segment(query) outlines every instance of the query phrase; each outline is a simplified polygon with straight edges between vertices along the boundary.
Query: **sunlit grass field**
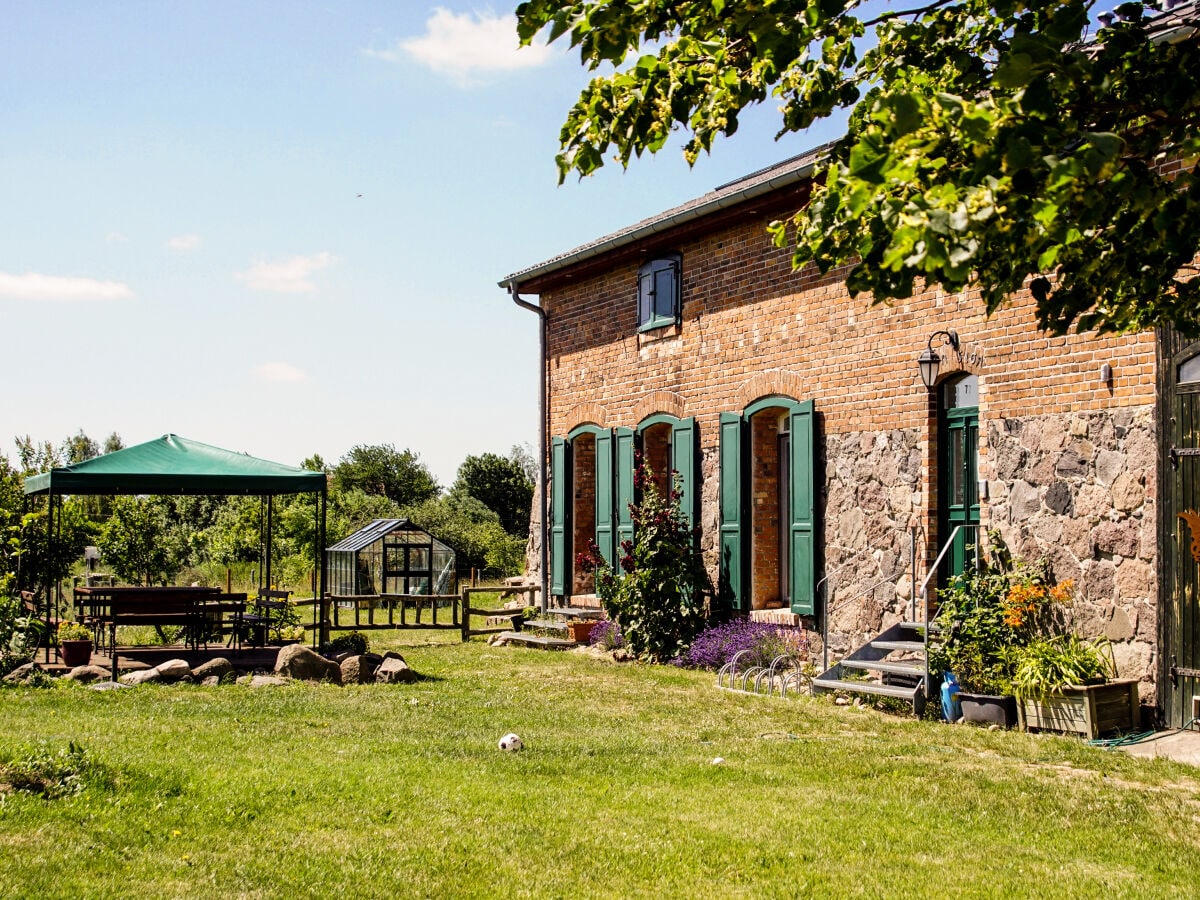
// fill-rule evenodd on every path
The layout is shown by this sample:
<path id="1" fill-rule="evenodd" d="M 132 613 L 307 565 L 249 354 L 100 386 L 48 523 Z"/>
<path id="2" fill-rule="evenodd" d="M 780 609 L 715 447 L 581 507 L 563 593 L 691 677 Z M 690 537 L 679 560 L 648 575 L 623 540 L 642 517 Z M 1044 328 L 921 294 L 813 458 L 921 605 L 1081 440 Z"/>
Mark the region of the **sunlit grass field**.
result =
<path id="1" fill-rule="evenodd" d="M 374 649 L 398 648 L 425 680 L 411 685 L 345 687 L 297 684 L 275 688 L 163 686 L 102 693 L 71 685 L 0 690 L 0 761 L 82 745 L 86 756 L 83 791 L 53 800 L 19 791 L 0 793 L 0 897 L 428 897 L 490 896 L 835 897 L 972 896 L 1179 897 L 1193 895 L 1200 786 L 1193 769 L 1090 749 L 1076 740 L 949 727 L 813 699 L 769 699 L 718 692 L 711 674 L 615 663 L 579 654 L 503 648 L 407 634 L 371 635 Z M 502 754 L 495 743 L 508 730 L 522 735 L 526 750 Z"/>

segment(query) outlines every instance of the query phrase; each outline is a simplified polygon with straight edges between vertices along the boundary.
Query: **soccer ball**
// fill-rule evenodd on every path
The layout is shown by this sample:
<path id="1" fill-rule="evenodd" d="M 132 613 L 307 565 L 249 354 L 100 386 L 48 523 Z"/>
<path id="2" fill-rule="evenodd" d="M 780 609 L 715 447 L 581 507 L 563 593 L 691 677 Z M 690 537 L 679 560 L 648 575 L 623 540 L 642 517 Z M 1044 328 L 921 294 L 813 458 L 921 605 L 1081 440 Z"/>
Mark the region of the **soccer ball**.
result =
<path id="1" fill-rule="evenodd" d="M 514 733 L 507 733 L 498 741 L 498 748 L 503 751 L 512 752 L 520 751 L 523 747 L 523 742 L 521 738 Z"/>

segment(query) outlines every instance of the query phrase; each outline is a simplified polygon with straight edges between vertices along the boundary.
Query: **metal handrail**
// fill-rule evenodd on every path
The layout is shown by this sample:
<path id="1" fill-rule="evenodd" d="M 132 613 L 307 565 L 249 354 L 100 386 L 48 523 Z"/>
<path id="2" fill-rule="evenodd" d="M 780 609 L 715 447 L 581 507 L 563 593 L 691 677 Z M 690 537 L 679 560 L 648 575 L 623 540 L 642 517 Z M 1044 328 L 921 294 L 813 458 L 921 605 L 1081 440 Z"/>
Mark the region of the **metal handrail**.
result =
<path id="1" fill-rule="evenodd" d="M 939 570 L 945 556 L 952 546 L 959 532 L 965 528 L 976 529 L 981 528 L 979 524 L 966 525 L 958 524 L 953 529 L 921 584 L 919 592 L 922 600 L 923 614 L 923 635 L 926 696 L 931 690 L 931 685 L 929 673 L 929 619 L 928 586 L 930 581 Z M 978 545 L 976 544 L 976 558 L 978 561 Z"/>

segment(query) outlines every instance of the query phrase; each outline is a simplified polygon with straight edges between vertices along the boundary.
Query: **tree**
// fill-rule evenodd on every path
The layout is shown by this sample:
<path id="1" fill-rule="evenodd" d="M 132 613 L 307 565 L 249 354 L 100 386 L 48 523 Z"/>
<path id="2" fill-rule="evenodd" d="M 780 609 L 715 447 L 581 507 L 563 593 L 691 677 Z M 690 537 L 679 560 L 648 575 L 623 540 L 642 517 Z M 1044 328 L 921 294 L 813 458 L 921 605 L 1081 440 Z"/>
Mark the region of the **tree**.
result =
<path id="1" fill-rule="evenodd" d="M 488 576 L 504 577 L 519 574 L 524 561 L 524 540 L 507 533 L 501 524 L 498 515 L 474 497 L 453 493 L 403 509 L 402 515 L 454 549 L 456 553 L 456 568 L 460 574 L 467 574 L 473 567 Z"/>
<path id="2" fill-rule="evenodd" d="M 98 543 L 107 565 L 123 580 L 148 585 L 171 578 L 179 571 L 188 548 L 181 543 L 179 534 L 170 527 L 166 506 L 156 498 L 142 498 L 121 496 L 114 499 L 112 515 L 101 528 Z"/>
<path id="3" fill-rule="evenodd" d="M 467 456 L 459 467 L 452 493 L 474 497 L 497 514 L 504 531 L 523 537 L 528 535 L 533 489 L 533 483 L 526 473 L 520 461 L 512 457 L 506 458 L 490 452 L 475 456 Z"/>
<path id="4" fill-rule="evenodd" d="M 781 102 L 781 135 L 802 130 L 841 109 L 850 111 L 848 131 L 819 162 L 809 204 L 792 218 L 772 225 L 777 242 L 793 242 L 795 266 L 813 263 L 822 271 L 850 264 L 846 285 L 853 295 L 868 291 L 876 304 L 910 296 L 918 279 L 954 291 L 978 286 L 989 314 L 1028 283 L 1042 328 L 1060 334 L 1071 328 L 1127 332 L 1169 322 L 1187 334 L 1200 334 L 1200 279 L 1193 279 L 1200 232 L 1200 17 L 1195 5 L 1148 18 L 1139 3 L 1121 4 L 1114 19 L 1090 33 L 1094 0 L 931 0 L 874 14 L 859 0 L 713 0 L 703 3 L 655 0 L 528 0 L 517 7 L 519 36 L 526 45 L 546 26 L 552 40 L 567 34 L 589 69 L 611 64 L 615 70 L 594 78 L 571 110 L 560 134 L 559 175 L 593 173 L 612 147 L 620 164 L 662 148 L 676 129 L 689 135 L 683 150 L 689 162 L 738 128 L 739 112 L 772 96 Z"/>
<path id="5" fill-rule="evenodd" d="M 100 445 L 81 429 L 73 436 L 66 438 L 62 444 L 60 452 L 68 465 L 83 462 L 100 455 Z"/>
<path id="6" fill-rule="evenodd" d="M 342 491 L 358 489 L 370 494 L 382 495 L 400 505 L 419 503 L 437 496 L 441 490 L 427 467 L 419 461 L 419 456 L 409 450 L 397 451 L 393 445 L 356 445 L 342 458 L 332 472 L 336 487 Z"/>

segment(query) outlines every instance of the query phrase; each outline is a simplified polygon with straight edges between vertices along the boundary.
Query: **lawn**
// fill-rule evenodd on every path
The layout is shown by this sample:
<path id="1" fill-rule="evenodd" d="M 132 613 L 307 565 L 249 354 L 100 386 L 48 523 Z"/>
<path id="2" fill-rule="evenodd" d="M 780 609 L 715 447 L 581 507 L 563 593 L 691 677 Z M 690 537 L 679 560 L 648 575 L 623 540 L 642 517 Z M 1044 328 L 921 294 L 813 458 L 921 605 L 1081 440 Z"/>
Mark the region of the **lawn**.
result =
<path id="1" fill-rule="evenodd" d="M 1193 893 L 1200 786 L 1193 769 L 1088 748 L 1075 740 L 950 727 L 809 699 L 783 701 L 719 692 L 711 675 L 473 643 L 405 646 L 406 659 L 428 679 L 413 685 L 349 687 L 296 684 L 281 688 L 158 686 L 104 694 L 68 685 L 0 690 L 0 759 L 11 759 L 43 741 L 54 752 L 76 742 L 94 765 L 83 792 L 56 800 L 17 792 L 0 795 L 0 897 L 659 896 L 677 897 L 852 896 L 979 896 L 1178 897 Z M 495 741 L 512 729 L 527 742 L 521 754 L 500 753 Z"/>

